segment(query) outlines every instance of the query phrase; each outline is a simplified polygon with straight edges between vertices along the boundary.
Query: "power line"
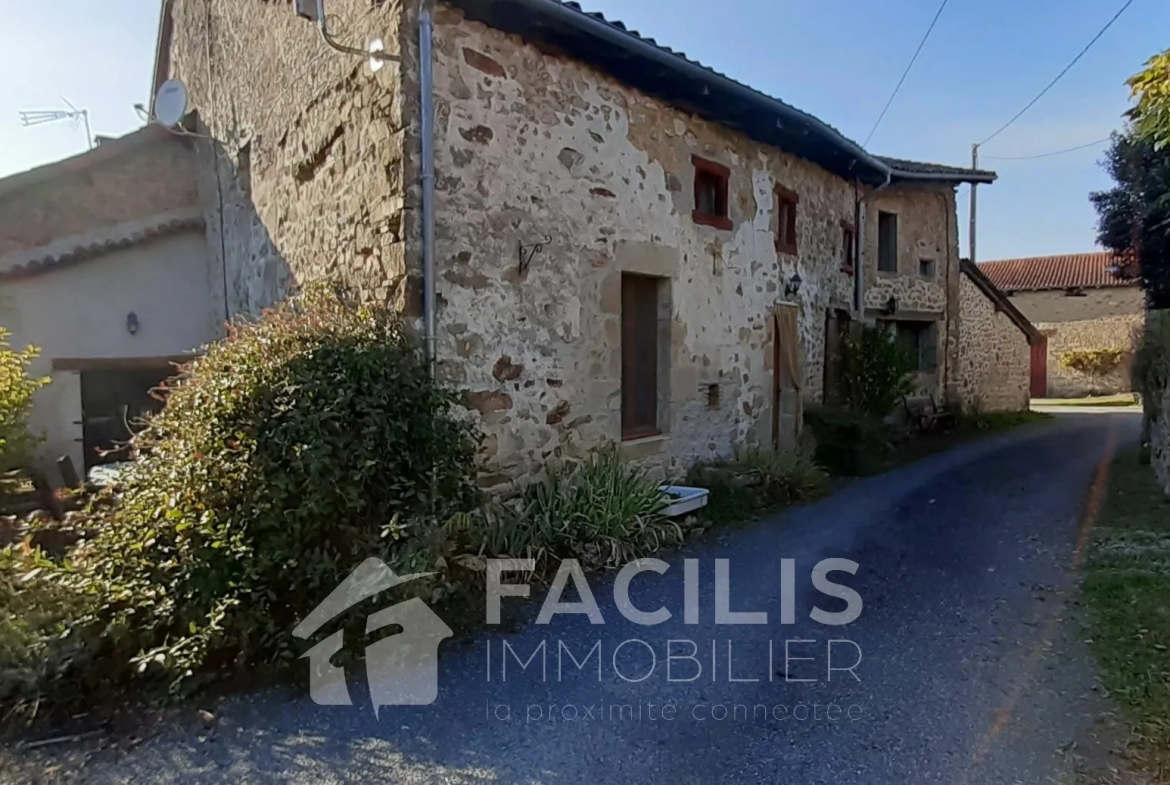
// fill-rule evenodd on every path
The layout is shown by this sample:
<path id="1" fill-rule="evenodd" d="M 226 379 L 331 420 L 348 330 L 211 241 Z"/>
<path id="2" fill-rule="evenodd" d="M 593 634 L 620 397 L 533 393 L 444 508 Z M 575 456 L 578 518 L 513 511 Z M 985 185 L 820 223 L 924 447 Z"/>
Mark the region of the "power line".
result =
<path id="1" fill-rule="evenodd" d="M 883 119 L 903 84 L 936 24 L 949 0 L 943 0 L 925 34 L 919 44 L 915 52 L 871 130 L 863 143 L 863 148 L 867 145 Z"/>
<path id="2" fill-rule="evenodd" d="M 1034 155 L 1022 156 L 982 156 L 987 159 L 1010 161 L 1028 160 L 1044 158 L 1056 156 L 1081 150 L 1099 145 L 1110 141 L 1112 137 L 1106 137 L 1092 142 L 1069 148 L 1052 152 Z"/>
<path id="3" fill-rule="evenodd" d="M 1081 51 L 1043 90 L 1006 123 L 979 144 L 979 146 L 985 145 L 1009 127 L 1042 98 L 1092 47 L 1128 8 L 1135 0 L 1127 0 L 1117 12 L 1109 21 L 1089 42 Z"/>

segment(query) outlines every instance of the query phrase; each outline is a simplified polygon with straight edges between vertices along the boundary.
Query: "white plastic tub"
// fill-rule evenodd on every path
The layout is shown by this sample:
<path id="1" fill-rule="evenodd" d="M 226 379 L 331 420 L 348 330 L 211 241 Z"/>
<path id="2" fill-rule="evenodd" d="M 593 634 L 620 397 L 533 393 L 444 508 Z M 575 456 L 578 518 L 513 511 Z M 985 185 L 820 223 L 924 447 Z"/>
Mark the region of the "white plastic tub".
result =
<path id="1" fill-rule="evenodd" d="M 667 517 L 675 517 L 687 514 L 703 507 L 708 503 L 709 490 L 704 488 L 681 486 L 660 486 L 661 491 L 668 496 L 669 504 L 660 513 Z"/>

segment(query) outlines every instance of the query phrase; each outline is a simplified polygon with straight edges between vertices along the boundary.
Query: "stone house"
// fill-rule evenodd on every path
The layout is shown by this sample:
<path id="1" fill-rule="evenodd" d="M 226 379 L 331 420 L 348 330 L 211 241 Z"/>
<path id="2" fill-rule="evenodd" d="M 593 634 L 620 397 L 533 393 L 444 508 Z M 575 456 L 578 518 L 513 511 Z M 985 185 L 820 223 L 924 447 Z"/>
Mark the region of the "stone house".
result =
<path id="1" fill-rule="evenodd" d="M 1124 265 L 1118 266 L 1113 255 L 1106 252 L 1014 259 L 981 263 L 980 269 L 1046 337 L 1047 349 L 1036 356 L 1034 397 L 1070 397 L 1131 391 L 1129 364 L 1136 334 L 1143 327 L 1145 316 L 1145 298 L 1137 278 L 1127 275 Z M 1122 360 L 1112 371 L 1098 377 L 1067 367 L 1065 361 L 1071 352 L 1114 350 L 1122 352 Z"/>
<path id="2" fill-rule="evenodd" d="M 328 25 L 353 50 L 375 40 L 401 61 L 386 62 L 337 51 L 287 3 L 256 0 L 165 0 L 155 79 L 182 78 L 204 135 L 208 243 L 237 311 L 251 312 L 282 295 L 298 280 L 327 275 L 340 277 L 367 298 L 417 316 L 439 375 L 467 390 L 467 403 L 487 432 L 485 486 L 500 485 L 616 441 L 629 459 L 669 474 L 743 444 L 793 446 L 803 403 L 819 401 L 835 381 L 836 348 L 849 322 L 883 320 L 919 348 L 921 390 L 952 401 L 973 388 L 960 380 L 960 276 L 954 191 L 963 182 L 992 183 L 995 173 L 876 157 L 816 118 L 717 73 L 622 26 L 558 0 L 454 0 L 430 3 L 328 0 Z"/>
<path id="3" fill-rule="evenodd" d="M 0 325 L 11 332 L 10 342 L 17 350 L 32 344 L 42 351 L 30 372 L 52 378 L 34 397 L 33 426 L 47 436 L 40 456 L 46 463 L 67 454 L 78 470 L 106 460 L 98 453 L 127 438 L 126 419 L 156 406 L 148 391 L 173 372 L 172 364 L 219 335 L 223 319 L 223 287 L 212 273 L 196 176 L 198 160 L 190 143 L 155 125 L 120 138 L 106 139 L 93 151 L 0 180 Z"/>

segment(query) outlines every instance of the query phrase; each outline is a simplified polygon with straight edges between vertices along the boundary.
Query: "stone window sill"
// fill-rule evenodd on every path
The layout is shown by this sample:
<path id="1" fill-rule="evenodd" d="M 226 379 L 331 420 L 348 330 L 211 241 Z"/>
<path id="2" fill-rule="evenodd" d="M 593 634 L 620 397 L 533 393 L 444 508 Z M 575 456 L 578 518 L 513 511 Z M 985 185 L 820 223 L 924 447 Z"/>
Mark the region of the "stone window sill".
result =
<path id="1" fill-rule="evenodd" d="M 665 441 L 668 436 L 658 429 L 643 429 L 629 432 L 623 432 L 622 437 L 622 446 L 649 443 L 656 441 Z"/>

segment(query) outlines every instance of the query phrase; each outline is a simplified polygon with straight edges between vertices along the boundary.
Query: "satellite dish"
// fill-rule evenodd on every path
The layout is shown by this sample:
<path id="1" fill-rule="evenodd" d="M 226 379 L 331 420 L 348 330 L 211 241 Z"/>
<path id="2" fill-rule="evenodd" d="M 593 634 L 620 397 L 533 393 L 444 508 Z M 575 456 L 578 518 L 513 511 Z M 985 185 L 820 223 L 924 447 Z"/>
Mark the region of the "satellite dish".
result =
<path id="1" fill-rule="evenodd" d="M 154 108 L 154 116 L 156 121 L 168 127 L 173 127 L 179 124 L 187 113 L 188 93 L 184 84 L 179 79 L 170 79 L 161 86 L 155 99 Z"/>

